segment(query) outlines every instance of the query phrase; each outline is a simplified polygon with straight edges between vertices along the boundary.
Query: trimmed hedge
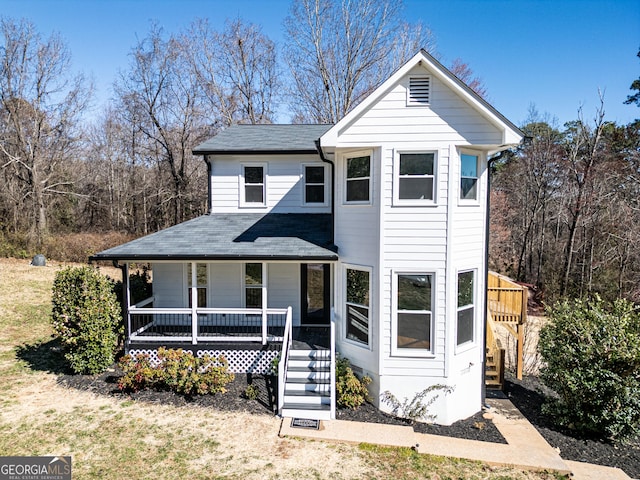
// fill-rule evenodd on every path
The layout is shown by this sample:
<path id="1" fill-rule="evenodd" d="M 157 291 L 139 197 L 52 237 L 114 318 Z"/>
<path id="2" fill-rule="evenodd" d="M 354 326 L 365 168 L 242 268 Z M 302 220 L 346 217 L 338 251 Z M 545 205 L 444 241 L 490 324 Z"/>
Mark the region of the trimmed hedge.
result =
<path id="1" fill-rule="evenodd" d="M 541 380 L 558 394 L 558 398 L 549 398 L 542 411 L 553 416 L 560 425 L 585 435 L 612 438 L 628 438 L 640 432 L 640 309 L 626 300 L 617 300 L 611 305 L 607 305 L 599 297 L 588 301 L 579 300 L 558 302 L 547 311 L 551 321 L 541 329 L 538 348 L 546 365 L 541 369 Z"/>
<path id="2" fill-rule="evenodd" d="M 73 371 L 80 374 L 94 374 L 101 373 L 114 362 L 118 338 L 118 329 L 121 324 L 121 307 L 114 292 L 114 284 L 95 268 L 87 266 L 82 267 L 68 267 L 58 272 L 53 283 L 51 320 L 55 333 L 61 340 L 65 353 L 65 357 Z"/>

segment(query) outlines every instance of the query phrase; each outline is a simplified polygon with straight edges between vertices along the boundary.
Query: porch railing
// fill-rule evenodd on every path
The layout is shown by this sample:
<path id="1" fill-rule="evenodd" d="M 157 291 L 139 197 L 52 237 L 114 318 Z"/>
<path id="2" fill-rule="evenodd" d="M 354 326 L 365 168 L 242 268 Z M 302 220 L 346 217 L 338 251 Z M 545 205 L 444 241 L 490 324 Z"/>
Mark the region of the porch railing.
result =
<path id="1" fill-rule="evenodd" d="M 285 379 L 288 363 L 290 350 L 292 343 L 292 312 L 291 307 L 288 307 L 282 343 L 282 347 L 278 364 L 278 414 L 281 415 L 284 404 Z"/>
<path id="2" fill-rule="evenodd" d="M 212 308 L 153 308 L 153 296 L 129 308 L 128 315 L 129 342 L 147 342 L 152 343 L 163 342 L 183 342 L 195 344 L 201 343 L 239 341 L 260 342 L 264 345 L 270 341 L 279 342 L 283 340 L 287 317 L 287 309 L 234 309 Z"/>

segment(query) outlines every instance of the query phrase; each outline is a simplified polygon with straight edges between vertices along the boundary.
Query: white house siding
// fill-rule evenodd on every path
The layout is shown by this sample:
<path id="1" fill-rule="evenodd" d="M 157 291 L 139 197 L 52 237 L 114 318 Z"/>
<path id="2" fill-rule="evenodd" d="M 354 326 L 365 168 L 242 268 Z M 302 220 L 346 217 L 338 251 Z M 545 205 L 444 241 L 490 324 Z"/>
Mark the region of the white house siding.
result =
<path id="1" fill-rule="evenodd" d="M 243 295 L 242 284 L 242 274 L 243 264 L 238 262 L 233 263 L 214 263 L 210 264 L 209 273 L 209 305 L 213 308 L 241 308 Z"/>
<path id="2" fill-rule="evenodd" d="M 267 304 L 269 308 L 286 308 L 291 306 L 294 325 L 299 325 L 300 321 L 300 264 L 296 263 L 268 263 L 267 284 L 267 291 L 268 299 Z"/>
<path id="3" fill-rule="evenodd" d="M 449 423 L 474 413 L 480 409 L 481 378 L 481 339 L 471 348 L 458 352 L 455 344 L 457 268 L 477 268 L 476 284 L 480 285 L 484 255 L 484 203 L 486 174 L 482 178 L 478 206 L 458 206 L 459 146 L 500 144 L 503 134 L 432 75 L 430 107 L 408 107 L 405 101 L 409 75 L 339 133 L 336 152 L 337 177 L 336 236 L 341 262 L 372 266 L 379 284 L 374 286 L 373 338 L 372 351 L 378 358 L 373 363 L 344 340 L 338 348 L 374 379 L 372 386 L 374 401 L 379 401 L 379 394 L 388 389 L 400 399 L 411 398 L 434 383 L 455 386 L 453 393 L 439 398 L 432 408 L 441 423 Z M 422 272 L 435 274 L 433 350 L 422 358 L 392 355 L 392 279 L 397 272 Z M 423 206 L 393 205 L 393 165 L 396 153 L 404 151 L 437 151 L 435 204 Z M 344 186 L 342 152 L 368 146 L 379 152 L 374 163 L 374 185 L 383 192 L 374 201 L 373 207 L 352 207 L 340 205 Z M 421 67 L 416 67 L 410 75 L 425 73 Z M 477 307 L 477 327 L 482 319 Z M 379 404 L 380 409 L 389 410 L 389 405 Z M 337 291 L 341 296 L 345 290 L 342 285 Z M 345 305 L 341 297 L 337 305 Z"/>
<path id="4" fill-rule="evenodd" d="M 155 263 L 152 265 L 153 273 L 153 284 L 152 282 L 153 293 L 156 298 L 154 303 L 154 307 L 161 308 L 167 308 L 184 307 L 189 304 L 187 302 L 185 280 L 185 272 L 183 263 Z"/>
<path id="5" fill-rule="evenodd" d="M 330 186 L 331 174 L 328 164 L 322 162 L 318 155 L 249 155 L 235 156 L 231 155 L 219 156 L 212 156 L 208 157 L 212 165 L 211 177 L 212 213 L 265 213 L 269 212 L 278 213 L 330 213 L 330 188 L 326 189 L 325 194 L 327 202 L 326 206 L 315 206 L 303 205 L 304 195 L 304 186 L 302 164 L 315 164 L 325 166 L 325 182 Z M 240 179 L 242 172 L 242 164 L 254 163 L 265 164 L 266 170 L 266 207 L 240 207 Z"/>

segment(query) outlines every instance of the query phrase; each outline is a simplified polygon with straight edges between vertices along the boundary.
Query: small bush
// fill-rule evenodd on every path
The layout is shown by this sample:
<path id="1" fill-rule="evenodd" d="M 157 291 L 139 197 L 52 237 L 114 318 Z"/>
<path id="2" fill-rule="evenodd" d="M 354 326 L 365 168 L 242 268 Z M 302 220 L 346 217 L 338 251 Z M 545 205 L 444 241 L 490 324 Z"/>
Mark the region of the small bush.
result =
<path id="1" fill-rule="evenodd" d="M 249 384 L 245 389 L 244 394 L 245 398 L 249 399 L 250 400 L 257 400 L 259 396 L 259 388 L 253 384 Z"/>
<path id="2" fill-rule="evenodd" d="M 539 349 L 545 364 L 541 371 L 541 379 L 550 388 L 558 394 L 558 398 L 549 398 L 543 411 L 554 416 L 559 424 L 586 435 L 612 438 L 625 438 L 640 432 L 640 311 L 628 301 L 618 300 L 608 307 L 599 297 L 589 301 L 580 300 L 559 302 L 548 310 L 550 321 L 540 332 Z"/>
<path id="3" fill-rule="evenodd" d="M 336 360 L 336 400 L 338 407 L 355 409 L 362 405 L 368 398 L 368 393 L 367 386 L 371 383 L 372 379 L 368 376 L 364 376 L 360 379 L 355 375 L 347 358 L 339 357 Z"/>
<path id="4" fill-rule="evenodd" d="M 61 341 L 66 359 L 75 373 L 86 374 L 101 373 L 114 362 L 117 345 L 117 330 L 121 320 L 121 308 L 113 291 L 113 284 L 95 268 L 86 267 L 68 267 L 58 272 L 54 280 L 52 295 L 52 313 L 51 318 L 54 331 Z"/>
<path id="5" fill-rule="evenodd" d="M 234 375 L 228 372 L 228 364 L 224 357 L 214 357 L 207 355 L 197 357 L 181 349 L 172 349 L 158 348 L 158 364 L 153 366 L 147 354 L 140 354 L 135 356 L 125 355 L 121 360 L 119 364 L 124 374 L 118 382 L 118 388 L 123 391 L 136 391 L 146 388 L 167 389 L 187 396 L 221 393 L 227 392 L 225 386 L 234 380 Z"/>

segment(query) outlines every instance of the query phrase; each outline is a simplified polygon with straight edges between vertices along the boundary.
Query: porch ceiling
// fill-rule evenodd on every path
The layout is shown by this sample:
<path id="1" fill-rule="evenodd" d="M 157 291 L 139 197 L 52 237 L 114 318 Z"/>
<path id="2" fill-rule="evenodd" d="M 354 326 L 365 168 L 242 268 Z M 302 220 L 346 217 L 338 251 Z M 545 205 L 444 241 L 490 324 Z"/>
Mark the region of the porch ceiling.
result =
<path id="1" fill-rule="evenodd" d="M 213 214 L 205 215 L 101 252 L 92 256 L 89 260 L 134 260 L 138 261 L 169 260 L 298 260 L 325 261 L 338 260 L 337 247 L 331 243 L 331 216 L 327 214 Z"/>

